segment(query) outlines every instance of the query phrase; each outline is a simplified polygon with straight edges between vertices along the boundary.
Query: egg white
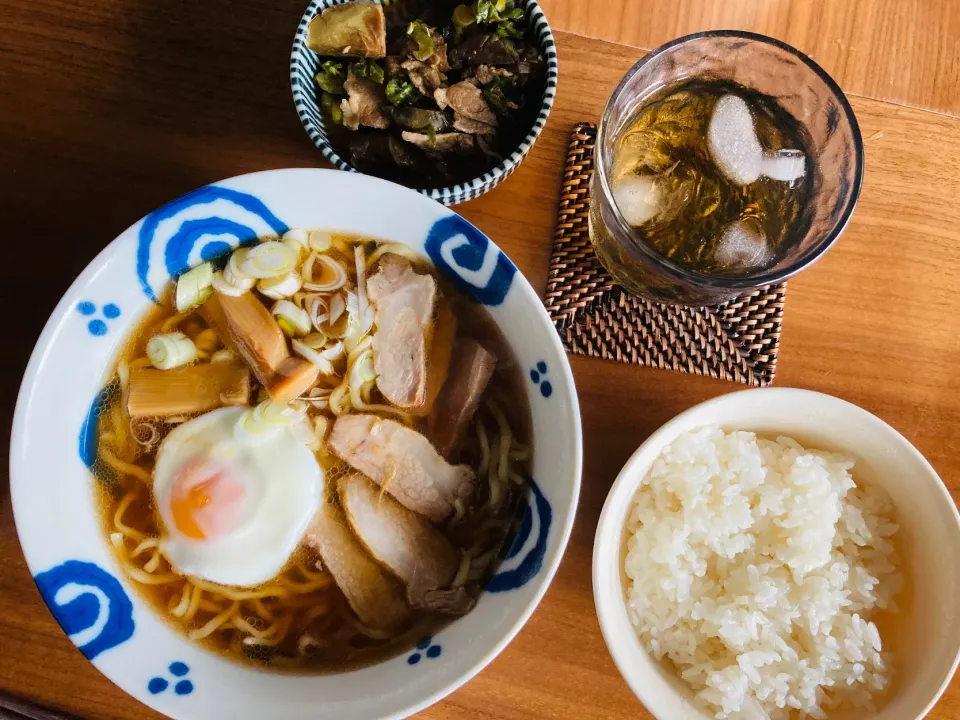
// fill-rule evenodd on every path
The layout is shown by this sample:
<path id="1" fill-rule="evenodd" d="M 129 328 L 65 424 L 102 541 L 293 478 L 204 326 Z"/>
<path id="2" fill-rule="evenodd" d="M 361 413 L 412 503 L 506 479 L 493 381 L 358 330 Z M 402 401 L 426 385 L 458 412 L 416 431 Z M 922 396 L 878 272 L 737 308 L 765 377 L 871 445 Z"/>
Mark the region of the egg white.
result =
<path id="1" fill-rule="evenodd" d="M 321 500 L 324 482 L 324 475 L 312 452 L 285 427 L 254 443 L 239 441 L 235 434 L 236 425 L 249 409 L 244 407 L 230 407 L 212 411 L 180 425 L 165 438 L 158 451 L 154 472 L 154 497 L 166 534 L 161 543 L 161 549 L 176 570 L 183 574 L 230 586 L 251 586 L 265 582 L 278 574 L 297 547 Z M 240 510 L 240 524 L 233 532 L 210 540 L 191 539 L 179 532 L 173 522 L 170 503 L 173 481 L 179 468 L 196 456 L 204 456 L 228 462 L 242 469 L 242 480 L 246 491 Z"/>

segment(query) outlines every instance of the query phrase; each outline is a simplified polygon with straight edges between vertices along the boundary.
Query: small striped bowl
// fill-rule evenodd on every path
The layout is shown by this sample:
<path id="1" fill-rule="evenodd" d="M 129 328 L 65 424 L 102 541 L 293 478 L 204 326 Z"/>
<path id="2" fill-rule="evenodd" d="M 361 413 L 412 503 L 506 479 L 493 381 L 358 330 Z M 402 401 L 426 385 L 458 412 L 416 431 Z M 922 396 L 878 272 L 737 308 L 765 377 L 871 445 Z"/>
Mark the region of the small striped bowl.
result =
<path id="1" fill-rule="evenodd" d="M 535 0 L 517 0 L 516 5 L 524 9 L 528 23 L 532 27 L 541 52 L 547 63 L 545 86 L 538 117 L 520 145 L 498 165 L 470 181 L 441 188 L 412 188 L 419 192 L 448 206 L 456 205 L 484 194 L 503 181 L 517 168 L 536 140 L 545 124 L 553 104 L 557 86 L 558 70 L 557 53 L 553 34 L 541 9 Z M 314 77 L 318 71 L 319 59 L 306 45 L 307 27 L 313 18 L 327 8 L 350 0 L 313 0 L 305 12 L 298 26 L 291 53 L 290 78 L 295 107 L 306 131 L 323 156 L 341 170 L 359 172 L 339 155 L 328 140 L 320 110 Z"/>

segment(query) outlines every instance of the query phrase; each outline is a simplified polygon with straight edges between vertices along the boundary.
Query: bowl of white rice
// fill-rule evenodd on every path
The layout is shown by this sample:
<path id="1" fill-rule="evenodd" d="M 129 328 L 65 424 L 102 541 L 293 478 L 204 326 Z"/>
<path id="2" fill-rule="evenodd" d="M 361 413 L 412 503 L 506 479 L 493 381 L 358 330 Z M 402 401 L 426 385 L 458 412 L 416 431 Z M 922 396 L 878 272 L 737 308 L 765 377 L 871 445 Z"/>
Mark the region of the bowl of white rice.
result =
<path id="1" fill-rule="evenodd" d="M 925 717 L 947 686 L 960 660 L 960 562 L 960 514 L 935 470 L 903 436 L 873 414 L 837 398 L 799 389 L 764 389 L 732 393 L 698 405 L 668 422 L 645 441 L 625 465 L 609 493 L 599 521 L 593 556 L 594 595 L 602 632 L 615 663 L 637 697 L 659 720 L 784 720 L 807 717 L 852 720 L 908 720 Z"/>

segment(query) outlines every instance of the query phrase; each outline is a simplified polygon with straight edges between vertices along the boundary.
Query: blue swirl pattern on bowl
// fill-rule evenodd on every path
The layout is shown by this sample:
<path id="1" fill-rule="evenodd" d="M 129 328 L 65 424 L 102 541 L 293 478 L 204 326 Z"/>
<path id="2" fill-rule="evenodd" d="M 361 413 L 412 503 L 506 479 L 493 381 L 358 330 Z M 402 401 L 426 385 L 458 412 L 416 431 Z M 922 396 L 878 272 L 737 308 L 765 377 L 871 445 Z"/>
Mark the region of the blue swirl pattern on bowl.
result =
<path id="1" fill-rule="evenodd" d="M 78 646 L 87 659 L 92 660 L 100 654 L 129 640 L 134 635 L 133 604 L 117 579 L 94 563 L 71 560 L 36 575 L 34 580 L 46 603 L 65 632 Z"/>
<path id="2" fill-rule="evenodd" d="M 516 5 L 523 9 L 539 48 L 547 63 L 545 87 L 538 117 L 520 145 L 502 162 L 482 175 L 467 182 L 441 188 L 427 189 L 414 188 L 419 192 L 448 206 L 456 205 L 484 194 L 503 181 L 515 170 L 534 144 L 546 122 L 555 98 L 558 76 L 558 59 L 553 34 L 541 9 L 535 0 L 517 0 Z M 319 68 L 319 57 L 306 46 L 307 29 L 310 20 L 325 9 L 351 0 L 313 0 L 300 21 L 294 40 L 290 64 L 290 79 L 296 110 L 307 133 L 325 158 L 341 170 L 358 172 L 337 153 L 328 139 L 319 107 L 314 78 Z"/>

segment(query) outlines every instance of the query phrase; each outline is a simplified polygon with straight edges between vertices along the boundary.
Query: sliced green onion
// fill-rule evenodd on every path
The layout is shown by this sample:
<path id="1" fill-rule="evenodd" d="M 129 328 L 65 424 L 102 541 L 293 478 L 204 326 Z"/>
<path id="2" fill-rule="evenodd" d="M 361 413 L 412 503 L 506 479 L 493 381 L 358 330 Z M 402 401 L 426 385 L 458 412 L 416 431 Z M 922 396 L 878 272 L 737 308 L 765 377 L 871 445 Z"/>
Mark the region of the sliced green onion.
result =
<path id="1" fill-rule="evenodd" d="M 281 330 L 286 337 L 292 338 L 296 336 L 296 328 L 290 321 L 283 317 L 277 317 L 276 321 Z"/>
<path id="2" fill-rule="evenodd" d="M 175 301 L 177 311 L 182 312 L 200 305 L 208 299 L 213 293 L 212 287 L 214 271 L 212 263 L 206 262 L 182 274 L 177 280 Z"/>
<path id="3" fill-rule="evenodd" d="M 315 365 L 320 369 L 320 373 L 326 375 L 334 375 L 335 371 L 331 362 L 325 358 L 318 352 L 298 340 L 294 339 L 292 342 L 292 348 L 295 353 Z"/>
<path id="4" fill-rule="evenodd" d="M 270 401 L 266 401 L 259 404 L 254 410 L 254 416 L 256 421 L 265 423 L 267 425 L 279 427 L 286 427 L 301 421 L 306 413 L 306 405 L 298 402 L 290 403 L 278 403 Z"/>
<path id="5" fill-rule="evenodd" d="M 301 253 L 308 250 L 308 242 L 309 232 L 303 229 L 292 229 L 285 232 L 280 241 L 296 253 L 298 260 Z"/>
<path id="6" fill-rule="evenodd" d="M 329 399 L 333 390 L 330 388 L 313 387 L 309 392 L 305 401 L 311 405 L 316 409 L 322 410 L 329 407 Z"/>
<path id="7" fill-rule="evenodd" d="M 397 107 L 415 102 L 421 98 L 422 96 L 413 84 L 408 81 L 403 81 L 393 78 L 386 84 L 385 94 L 389 102 Z"/>
<path id="8" fill-rule="evenodd" d="M 316 84 L 324 91 L 333 94 L 341 95 L 344 93 L 343 86 L 346 74 L 344 70 L 343 64 L 332 60 L 328 60 L 323 63 L 315 77 Z"/>
<path id="9" fill-rule="evenodd" d="M 303 421 L 306 415 L 307 404 L 298 402 L 287 404 L 273 402 L 266 399 L 255 408 L 244 413 L 238 421 L 235 427 L 235 437 L 242 442 L 249 444 L 257 444 L 272 436 L 276 432 L 293 426 Z"/>
<path id="10" fill-rule="evenodd" d="M 312 296 L 308 302 L 308 314 L 314 327 L 323 334 L 323 327 L 329 317 L 329 304 L 326 299 L 320 296 Z"/>
<path id="11" fill-rule="evenodd" d="M 504 21 L 497 24 L 495 34 L 499 37 L 512 40 L 519 40 L 523 38 L 523 32 L 515 23 L 508 21 Z"/>
<path id="12" fill-rule="evenodd" d="M 322 333 L 314 332 L 302 338 L 301 342 L 312 349 L 319 350 L 325 346 L 327 342 L 327 337 Z"/>
<path id="13" fill-rule="evenodd" d="M 319 352 L 325 358 L 331 361 L 336 360 L 344 354 L 344 345 L 342 341 L 337 341 Z"/>
<path id="14" fill-rule="evenodd" d="M 255 281 L 252 278 L 242 279 L 242 285 L 236 285 L 228 281 L 223 272 L 215 272 L 212 285 L 214 289 L 221 294 L 234 297 L 239 297 L 252 288 Z"/>
<path id="15" fill-rule="evenodd" d="M 155 368 L 164 370 L 179 367 L 193 362 L 197 356 L 197 350 L 192 340 L 184 334 L 179 332 L 155 335 L 148 341 L 146 349 L 147 355 L 151 363 Z"/>
<path id="16" fill-rule="evenodd" d="M 340 263 L 330 257 L 314 252 L 305 262 L 302 269 L 303 285 L 304 289 L 315 292 L 331 292 L 344 286 L 348 279 L 346 270 Z M 320 267 L 320 274 L 315 281 L 314 277 L 314 267 L 317 263 Z"/>
<path id="17" fill-rule="evenodd" d="M 270 313 L 275 317 L 278 323 L 288 336 L 306 335 L 311 331 L 311 324 L 310 317 L 307 312 L 289 300 L 281 300 L 275 303 Z"/>
<path id="18" fill-rule="evenodd" d="M 210 358 L 210 363 L 219 362 L 228 362 L 233 361 L 237 357 L 233 351 L 226 348 L 222 348 L 214 353 Z"/>
<path id="19" fill-rule="evenodd" d="M 339 319 L 347 309 L 346 300 L 340 292 L 331 297 L 329 307 L 329 323 L 332 327 Z"/>
<path id="20" fill-rule="evenodd" d="M 316 435 L 312 426 L 308 418 L 304 418 L 299 422 L 291 426 L 291 431 L 295 438 L 310 449 L 311 451 L 316 452 L 322 448 L 322 440 Z"/>
<path id="21" fill-rule="evenodd" d="M 363 59 L 353 64 L 351 67 L 352 72 L 359 77 L 365 78 L 381 85 L 384 83 L 384 70 L 375 60 L 369 59 Z"/>
<path id="22" fill-rule="evenodd" d="M 246 290 L 251 288 L 255 282 L 255 278 L 242 271 L 240 265 L 246 258 L 249 251 L 247 248 L 239 248 L 232 254 L 224 268 L 223 273 L 225 281 L 237 288 Z"/>
<path id="23" fill-rule="evenodd" d="M 318 252 L 325 252 L 329 250 L 332 244 L 332 237 L 329 232 L 319 231 L 310 231 L 308 238 L 308 243 L 309 249 Z"/>
<path id="24" fill-rule="evenodd" d="M 290 247 L 278 241 L 267 241 L 248 249 L 242 260 L 238 261 L 237 265 L 240 272 L 247 276 L 259 279 L 264 279 L 288 274 L 295 269 L 297 262 L 297 256 Z"/>
<path id="25" fill-rule="evenodd" d="M 407 30 L 407 35 L 417 43 L 417 48 L 412 55 L 421 62 L 427 61 L 434 53 L 434 45 L 429 29 L 422 21 L 416 20 L 409 24 Z"/>
<path id="26" fill-rule="evenodd" d="M 259 291 L 267 297 L 276 300 L 287 298 L 299 291 L 302 285 L 302 280 L 300 275 L 297 271 L 293 271 L 285 275 L 260 280 L 257 286 Z"/>
<path id="27" fill-rule="evenodd" d="M 452 20 L 455 28 L 458 34 L 464 29 L 477 21 L 477 16 L 472 7 L 465 5 L 460 5 L 453 11 Z"/>

